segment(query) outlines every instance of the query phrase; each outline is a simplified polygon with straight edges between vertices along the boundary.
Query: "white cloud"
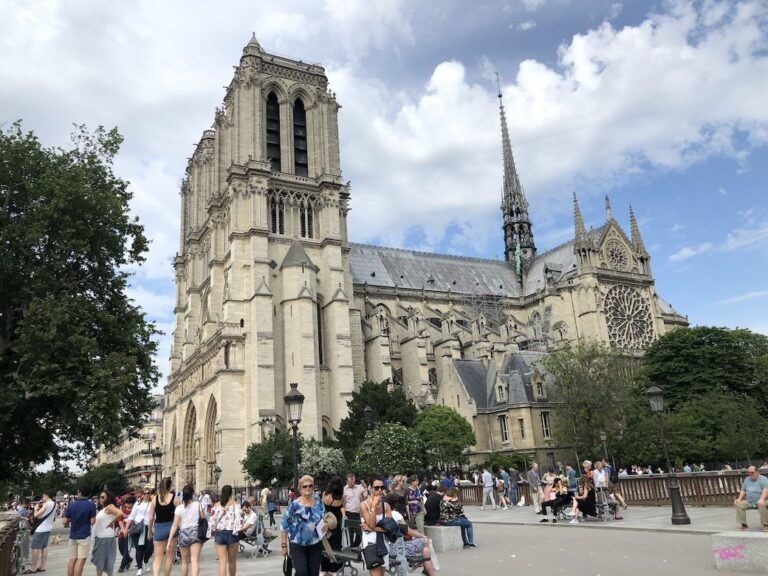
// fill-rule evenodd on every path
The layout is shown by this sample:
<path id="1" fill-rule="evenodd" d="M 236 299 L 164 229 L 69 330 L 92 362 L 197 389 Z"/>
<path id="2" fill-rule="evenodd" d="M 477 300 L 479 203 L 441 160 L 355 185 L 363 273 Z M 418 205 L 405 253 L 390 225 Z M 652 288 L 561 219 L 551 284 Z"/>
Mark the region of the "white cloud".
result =
<path id="1" fill-rule="evenodd" d="M 518 25 L 518 28 L 523 31 L 528 31 L 533 30 L 536 26 L 537 25 L 535 21 L 531 20 L 526 20 Z"/>
<path id="2" fill-rule="evenodd" d="M 546 4 L 547 0 L 520 0 L 524 8 L 529 11 L 535 11 L 545 4 Z"/>
<path id="3" fill-rule="evenodd" d="M 721 187 L 718 190 L 719 194 L 722 196 L 728 196 L 728 192 L 725 188 Z"/>
<path id="4" fill-rule="evenodd" d="M 725 239 L 719 243 L 715 244 L 710 242 L 706 242 L 692 246 L 685 246 L 681 248 L 676 252 L 669 256 L 669 262 L 678 262 L 692 257 L 711 252 L 720 253 L 726 253 L 754 249 L 759 249 L 768 246 L 768 221 L 757 226 L 737 228 L 727 234 Z"/>
<path id="5" fill-rule="evenodd" d="M 714 247 L 710 242 L 706 242 L 692 246 L 685 246 L 681 248 L 676 252 L 668 257 L 671 262 L 677 262 L 685 260 L 694 256 L 710 252 Z"/>
<path id="6" fill-rule="evenodd" d="M 620 15 L 623 9 L 623 5 L 620 3 L 613 3 L 611 5 L 606 19 L 610 21 L 617 19 Z"/>
<path id="7" fill-rule="evenodd" d="M 716 303 L 721 304 L 728 305 L 731 304 L 737 304 L 754 300 L 759 299 L 768 298 L 768 290 L 761 290 L 759 291 L 753 291 L 740 295 L 721 300 Z"/>

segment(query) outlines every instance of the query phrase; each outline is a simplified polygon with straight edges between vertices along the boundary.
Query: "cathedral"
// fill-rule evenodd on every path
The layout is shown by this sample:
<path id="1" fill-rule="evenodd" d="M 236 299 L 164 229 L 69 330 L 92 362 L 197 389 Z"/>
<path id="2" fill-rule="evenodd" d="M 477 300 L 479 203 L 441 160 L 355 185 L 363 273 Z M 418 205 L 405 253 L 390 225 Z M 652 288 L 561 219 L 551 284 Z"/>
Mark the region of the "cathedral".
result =
<path id="1" fill-rule="evenodd" d="M 554 461 L 556 451 L 551 434 L 551 417 L 559 405 L 550 393 L 551 381 L 535 364 L 546 353 L 583 338 L 600 340 L 634 354 L 641 353 L 656 337 L 688 322 L 656 293 L 649 257 L 631 207 L 628 234 L 614 218 L 607 198 L 605 222 L 588 230 L 573 195 L 574 239 L 548 251 L 538 252 L 527 203 L 515 165 L 500 93 L 502 165 L 504 261 L 437 254 L 352 243 L 347 237 L 347 216 L 353 191 L 342 179 L 337 118 L 339 106 L 322 67 L 267 53 L 254 37 L 248 42 L 211 128 L 204 131 L 187 166 L 181 189 L 180 249 L 173 262 L 176 277 L 175 320 L 163 419 L 164 469 L 177 486 L 189 481 L 200 487 L 215 487 L 214 468 L 221 468 L 220 484 L 246 485 L 240 462 L 248 445 L 287 425 L 283 398 L 294 382 L 305 397 L 300 432 L 311 439 L 331 437 L 347 413 L 347 402 L 361 382 L 389 380 L 422 407 L 435 403 L 452 407 L 472 423 L 478 440 L 470 457 L 480 461 L 490 452 L 523 451 L 543 464 Z"/>

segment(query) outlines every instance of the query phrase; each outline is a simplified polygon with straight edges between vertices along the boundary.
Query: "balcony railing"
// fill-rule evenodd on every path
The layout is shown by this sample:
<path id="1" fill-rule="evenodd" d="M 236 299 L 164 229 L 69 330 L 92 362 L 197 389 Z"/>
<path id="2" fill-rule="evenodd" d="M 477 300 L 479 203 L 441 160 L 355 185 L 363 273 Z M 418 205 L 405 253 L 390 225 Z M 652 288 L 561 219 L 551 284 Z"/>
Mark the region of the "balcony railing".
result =
<path id="1" fill-rule="evenodd" d="M 683 473 L 677 475 L 683 499 L 687 506 L 732 506 L 747 475 L 745 470 L 738 471 Z M 616 484 L 616 489 L 628 503 L 649 506 L 664 506 L 670 504 L 668 485 L 668 474 L 655 474 L 624 477 Z M 478 485 L 460 486 L 461 500 L 466 504 L 478 504 L 482 503 L 483 487 Z M 527 482 L 520 482 L 518 486 L 517 497 L 525 496 L 525 505 L 531 505 L 530 491 Z M 760 470 L 764 475 L 768 475 L 765 470 Z"/>

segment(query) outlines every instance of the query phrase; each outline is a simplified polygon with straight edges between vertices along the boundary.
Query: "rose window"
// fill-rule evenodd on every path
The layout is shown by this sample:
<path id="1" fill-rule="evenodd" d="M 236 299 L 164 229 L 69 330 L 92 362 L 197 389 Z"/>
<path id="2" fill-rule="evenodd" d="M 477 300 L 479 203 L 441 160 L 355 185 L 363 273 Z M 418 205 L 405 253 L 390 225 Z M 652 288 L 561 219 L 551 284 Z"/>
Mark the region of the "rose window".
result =
<path id="1" fill-rule="evenodd" d="M 607 244 L 606 251 L 606 257 L 610 265 L 615 269 L 620 270 L 624 270 L 628 267 L 629 261 L 629 257 L 626 250 L 622 244 L 616 240 L 612 240 Z"/>
<path id="2" fill-rule="evenodd" d="M 653 325 L 649 302 L 637 289 L 624 286 L 615 286 L 610 289 L 605 298 L 604 305 L 610 340 L 611 344 L 615 345 L 623 349 L 637 350 L 646 348 L 652 342 L 654 335 Z"/>

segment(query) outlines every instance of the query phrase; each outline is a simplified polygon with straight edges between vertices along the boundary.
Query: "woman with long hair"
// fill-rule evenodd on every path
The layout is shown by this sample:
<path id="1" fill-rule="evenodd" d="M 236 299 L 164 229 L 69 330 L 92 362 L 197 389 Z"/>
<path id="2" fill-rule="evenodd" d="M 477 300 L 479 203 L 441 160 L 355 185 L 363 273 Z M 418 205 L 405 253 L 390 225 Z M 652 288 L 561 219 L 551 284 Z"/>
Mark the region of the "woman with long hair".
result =
<path id="1" fill-rule="evenodd" d="M 200 555 L 202 543 L 198 536 L 198 529 L 200 520 L 205 518 L 207 513 L 203 509 L 200 503 L 194 501 L 194 491 L 193 486 L 188 484 L 183 488 L 181 503 L 175 508 L 173 523 L 168 537 L 165 554 L 172 558 L 175 540 L 178 535 L 178 544 L 181 554 L 181 576 L 188 576 L 190 564 L 192 568 L 192 576 L 199 576 L 200 570 Z"/>
<path id="2" fill-rule="evenodd" d="M 328 542 L 332 550 L 340 550 L 342 546 L 342 517 L 346 515 L 344 503 L 344 484 L 340 477 L 333 477 L 329 482 L 322 496 L 322 501 L 325 507 L 326 511 L 331 513 L 336 517 L 337 523 L 336 529 L 329 532 L 328 537 Z M 328 576 L 337 572 L 343 567 L 343 563 L 333 561 L 324 555 L 321 560 L 321 575 L 325 574 Z"/>
<path id="3" fill-rule="evenodd" d="M 220 499 L 214 507 L 213 519 L 212 523 L 215 534 L 215 544 L 218 561 L 218 576 L 225 576 L 228 564 L 230 576 L 235 576 L 237 564 L 237 554 L 239 546 L 238 534 L 242 525 L 242 518 L 240 506 L 234 496 L 232 485 L 226 485 L 222 487 Z"/>
<path id="4" fill-rule="evenodd" d="M 141 576 L 143 569 L 143 565 L 147 563 L 153 552 L 152 543 L 148 536 L 147 523 L 149 519 L 149 514 L 151 503 L 150 501 L 151 493 L 149 488 L 145 488 L 137 494 L 137 500 L 125 525 L 124 530 L 125 534 L 129 534 L 135 551 L 135 556 L 137 568 L 137 576 Z"/>
<path id="5" fill-rule="evenodd" d="M 281 553 L 284 557 L 290 555 L 296 576 L 316 576 L 319 572 L 321 563 L 322 551 L 321 536 L 318 532 L 317 527 L 323 520 L 325 509 L 322 499 L 314 494 L 314 480 L 312 476 L 304 475 L 299 479 L 298 486 L 301 494 L 289 503 L 280 525 Z"/>
<path id="6" fill-rule="evenodd" d="M 165 556 L 166 545 L 173 522 L 175 508 L 179 503 L 171 488 L 171 477 L 161 479 L 157 493 L 151 500 L 148 524 L 148 537 L 152 539 L 156 551 L 152 566 L 153 576 L 160 576 L 161 565 L 164 569 L 164 576 L 170 576 L 172 568 L 173 555 Z"/>
<path id="7" fill-rule="evenodd" d="M 579 493 L 573 499 L 573 508 L 567 515 L 573 517 L 569 524 L 579 524 L 578 511 L 580 511 L 584 517 L 589 516 L 597 517 L 596 500 L 596 496 L 594 487 L 588 475 L 583 474 L 579 482 Z"/>
<path id="8" fill-rule="evenodd" d="M 440 503 L 440 523 L 444 525 L 460 527 L 463 543 L 465 548 L 474 548 L 473 525 L 471 521 L 465 516 L 463 507 L 459 500 L 459 490 L 455 487 L 447 490 L 445 495 Z"/>
<path id="9" fill-rule="evenodd" d="M 91 562 L 96 566 L 97 576 L 101 576 L 104 572 L 109 576 L 113 573 L 117 550 L 117 545 L 115 531 L 115 525 L 122 515 L 120 509 L 116 507 L 113 494 L 106 490 L 100 493 L 97 513 L 93 530 L 93 545 L 91 553 Z"/>
<path id="10" fill-rule="evenodd" d="M 372 478 L 370 495 L 361 505 L 362 527 L 362 542 L 361 547 L 376 546 L 380 553 L 383 564 L 377 567 L 366 567 L 372 576 L 384 576 L 385 570 L 389 569 L 389 552 L 384 538 L 383 529 L 377 525 L 385 517 L 392 518 L 392 508 L 385 502 L 384 491 L 384 482 L 378 475 Z M 395 496 L 399 500 L 400 496 Z"/>

